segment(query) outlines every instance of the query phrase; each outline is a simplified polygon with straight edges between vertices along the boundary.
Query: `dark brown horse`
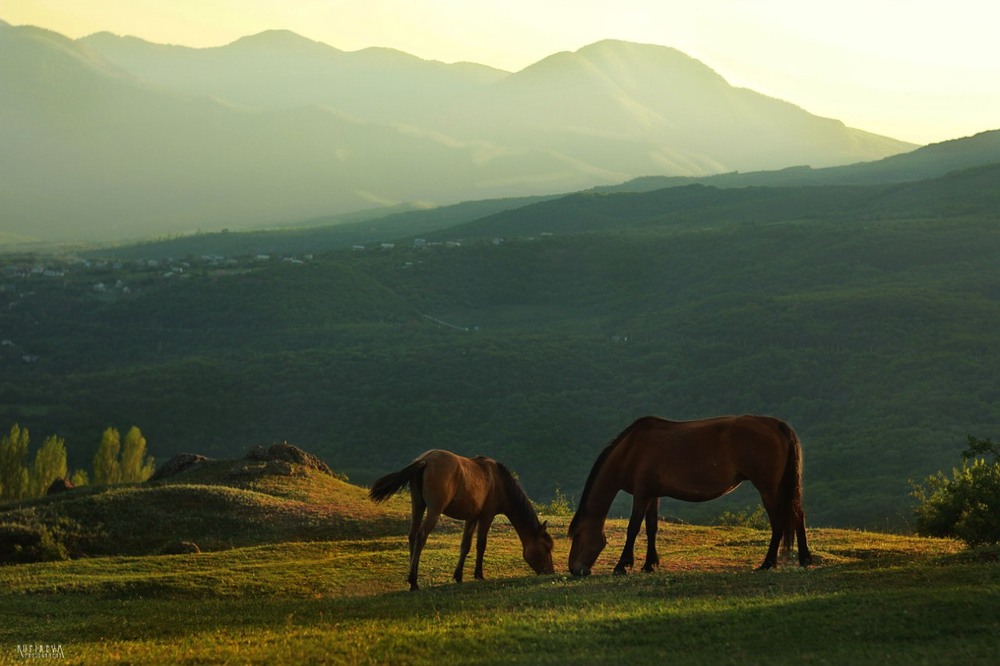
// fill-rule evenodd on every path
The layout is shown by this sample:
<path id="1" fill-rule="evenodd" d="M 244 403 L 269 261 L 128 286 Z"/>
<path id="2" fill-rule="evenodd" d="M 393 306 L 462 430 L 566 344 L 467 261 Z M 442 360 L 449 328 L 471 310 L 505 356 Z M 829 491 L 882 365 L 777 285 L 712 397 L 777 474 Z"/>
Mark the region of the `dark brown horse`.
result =
<path id="1" fill-rule="evenodd" d="M 667 496 L 687 501 L 700 502 L 717 498 L 734 490 L 741 482 L 749 480 L 759 492 L 770 521 L 772 534 L 768 550 L 760 569 L 776 567 L 779 542 L 784 539 L 784 554 L 789 555 L 793 539 L 797 536 L 799 563 L 805 567 L 812 562 L 807 544 L 802 499 L 801 477 L 802 455 L 798 437 L 789 425 L 773 417 L 746 415 L 680 422 L 653 417 L 640 418 L 627 428 L 601 452 L 593 466 L 582 493 L 579 507 L 570 525 L 569 535 L 572 539 L 569 567 L 573 575 L 587 575 L 606 543 L 604 524 L 614 498 L 621 489 L 634 496 L 625 546 L 614 572 L 623 573 L 633 565 L 634 542 L 644 517 L 646 521 L 647 552 L 643 570 L 650 571 L 658 564 L 655 542 L 659 496 Z"/>
<path id="2" fill-rule="evenodd" d="M 374 502 L 382 502 L 409 484 L 412 504 L 412 521 L 409 534 L 410 568 L 408 580 L 412 590 L 418 589 L 417 580 L 420 556 L 429 535 L 442 515 L 466 521 L 458 564 L 454 573 L 455 582 L 462 582 L 465 561 L 470 549 L 473 531 L 478 527 L 475 579 L 483 579 L 482 566 L 488 532 L 496 515 L 502 514 L 507 516 L 522 542 L 524 559 L 536 573 L 554 573 L 551 555 L 553 541 L 547 530 L 547 523 L 541 523 L 529 499 L 510 471 L 502 464 L 485 457 L 467 458 L 442 450 L 432 450 L 424 453 L 402 470 L 385 475 L 374 482 L 369 494 Z"/>

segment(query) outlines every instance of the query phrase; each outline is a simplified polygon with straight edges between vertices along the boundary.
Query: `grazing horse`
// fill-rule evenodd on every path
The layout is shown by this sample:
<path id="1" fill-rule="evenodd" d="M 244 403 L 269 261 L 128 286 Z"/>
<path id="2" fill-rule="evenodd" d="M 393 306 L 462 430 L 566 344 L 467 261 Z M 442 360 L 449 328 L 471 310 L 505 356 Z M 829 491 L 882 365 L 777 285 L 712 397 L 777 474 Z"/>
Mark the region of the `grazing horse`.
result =
<path id="1" fill-rule="evenodd" d="M 638 419 L 613 440 L 599 455 L 592 468 L 582 493 L 579 507 L 570 524 L 569 535 L 572 539 L 569 568 L 573 575 L 587 575 L 606 543 L 604 525 L 612 502 L 620 489 L 632 494 L 633 502 L 625 546 L 614 572 L 623 573 L 632 566 L 634 543 L 642 521 L 646 519 L 647 551 L 643 571 L 651 571 L 658 563 L 655 541 L 659 497 L 664 496 L 695 502 L 711 500 L 731 492 L 743 481 L 749 480 L 759 492 L 770 521 L 772 535 L 765 558 L 759 569 L 776 567 L 779 542 L 784 538 L 784 553 L 789 556 L 793 539 L 797 536 L 799 562 L 803 567 L 812 563 L 806 540 L 801 481 L 802 454 L 798 437 L 789 425 L 773 417 L 745 415 L 677 422 L 649 416 Z"/>
<path id="2" fill-rule="evenodd" d="M 455 582 L 462 582 L 465 561 L 471 547 L 472 535 L 478 526 L 475 579 L 483 579 L 482 566 L 488 532 L 496 515 L 503 514 L 507 516 L 522 542 L 524 559 L 536 573 L 554 573 L 551 555 L 553 541 L 547 530 L 547 522 L 541 524 L 527 495 L 512 474 L 504 465 L 486 457 L 466 458 L 444 450 L 432 450 L 424 453 L 400 471 L 388 474 L 376 480 L 368 494 L 373 501 L 382 502 L 409 484 L 412 504 L 412 521 L 409 534 L 410 566 L 408 581 L 412 590 L 418 589 L 417 579 L 420 556 L 429 534 L 435 526 L 441 514 L 465 521 L 459 561 L 454 573 Z"/>

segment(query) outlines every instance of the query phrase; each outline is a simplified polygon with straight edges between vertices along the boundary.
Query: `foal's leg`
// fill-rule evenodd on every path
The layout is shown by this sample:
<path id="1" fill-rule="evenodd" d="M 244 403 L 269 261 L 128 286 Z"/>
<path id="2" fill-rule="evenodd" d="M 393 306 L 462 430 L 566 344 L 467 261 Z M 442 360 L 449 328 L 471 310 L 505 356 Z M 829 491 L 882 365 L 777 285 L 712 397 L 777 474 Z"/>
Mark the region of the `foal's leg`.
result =
<path id="1" fill-rule="evenodd" d="M 625 544 L 620 558 L 614 569 L 614 574 L 624 574 L 634 565 L 634 544 L 649 502 L 648 498 L 641 498 L 637 496 L 633 496 L 632 509 L 627 529 L 627 535 Z"/>
<path id="2" fill-rule="evenodd" d="M 408 579 L 411 591 L 418 589 L 417 581 L 419 562 L 420 556 L 429 534 L 434 528 L 440 516 L 440 510 L 432 507 L 428 511 L 427 515 L 419 529 L 414 540 L 411 557 L 410 567 L 410 571 Z"/>
<path id="3" fill-rule="evenodd" d="M 463 578 L 463 571 L 466 558 L 471 548 L 472 536 L 476 523 L 475 519 L 466 521 L 461 544 L 460 555 L 457 567 L 454 573 L 454 578 L 456 582 L 461 583 Z"/>
<path id="4" fill-rule="evenodd" d="M 477 542 L 476 546 L 477 550 L 476 562 L 474 575 L 474 579 L 481 580 L 484 578 L 483 573 L 483 559 L 487 543 L 487 536 L 495 516 L 480 515 L 478 526 Z"/>
<path id="5" fill-rule="evenodd" d="M 422 519 L 427 506 L 420 493 L 411 487 L 411 524 L 408 536 L 409 553 L 412 560 L 414 549 L 414 545 L 416 541 Z"/>
<path id="6" fill-rule="evenodd" d="M 658 513 L 659 497 L 650 500 L 645 515 L 647 543 L 647 548 L 646 559 L 642 568 L 643 572 L 652 572 L 659 565 L 659 559 L 655 544 L 658 527 Z"/>

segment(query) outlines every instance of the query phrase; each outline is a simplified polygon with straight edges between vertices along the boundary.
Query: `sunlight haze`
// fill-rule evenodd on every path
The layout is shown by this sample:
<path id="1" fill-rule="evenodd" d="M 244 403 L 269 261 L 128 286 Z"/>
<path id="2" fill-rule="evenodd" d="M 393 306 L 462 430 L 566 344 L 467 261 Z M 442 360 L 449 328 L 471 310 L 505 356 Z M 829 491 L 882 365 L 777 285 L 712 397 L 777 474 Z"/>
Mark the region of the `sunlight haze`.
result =
<path id="1" fill-rule="evenodd" d="M 369 0 L 365 2 L 237 0 L 103 0 L 99 3 L 62 0 L 6 0 L 0 8 L 0 19 L 15 25 L 37 25 L 77 39 L 101 31 L 140 37 L 146 41 L 200 47 L 220 46 L 268 29 L 285 29 L 349 52 L 372 46 L 390 47 L 424 58 L 448 62 L 471 61 L 514 72 L 559 51 L 572 51 L 605 38 L 672 46 L 704 62 L 734 84 L 791 102 L 817 115 L 835 118 L 853 127 L 920 144 L 946 140 L 996 128 L 1000 114 L 1000 42 L 994 34 L 1000 11 L 994 3 L 966 0 L 947 3 L 849 0 L 836 5 L 775 0 L 713 0 L 686 4 L 635 0 L 613 3 L 509 0 L 503 3 L 444 0 Z"/>

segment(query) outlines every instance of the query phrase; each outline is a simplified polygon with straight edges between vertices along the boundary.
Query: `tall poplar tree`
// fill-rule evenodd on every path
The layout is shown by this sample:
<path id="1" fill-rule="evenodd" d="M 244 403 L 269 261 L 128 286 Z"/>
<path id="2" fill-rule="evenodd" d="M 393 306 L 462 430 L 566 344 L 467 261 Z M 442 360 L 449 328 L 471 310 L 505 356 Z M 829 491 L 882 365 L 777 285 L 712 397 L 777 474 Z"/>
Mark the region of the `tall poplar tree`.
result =
<path id="1" fill-rule="evenodd" d="M 40 497 L 44 495 L 54 480 L 67 477 L 68 472 L 66 447 L 63 439 L 53 435 L 46 438 L 41 447 L 36 451 L 33 466 L 31 472 L 31 496 Z"/>
<path id="2" fill-rule="evenodd" d="M 27 428 L 21 429 L 18 424 L 14 424 L 9 434 L 0 439 L 0 501 L 15 501 L 27 497 L 29 492 L 29 475 L 27 467 L 27 457 L 29 441 L 29 432 Z"/>
<path id="3" fill-rule="evenodd" d="M 144 481 L 152 475 L 154 470 L 154 459 L 146 454 L 146 440 L 138 427 L 133 426 L 126 434 L 121 454 L 121 482 L 139 482 Z"/>
<path id="4" fill-rule="evenodd" d="M 101 442 L 93 459 L 93 468 L 94 474 L 93 481 L 94 485 L 102 485 L 118 483 L 121 481 L 121 465 L 119 459 L 119 454 L 121 447 L 120 433 L 117 429 L 109 427 L 103 432 Z"/>

